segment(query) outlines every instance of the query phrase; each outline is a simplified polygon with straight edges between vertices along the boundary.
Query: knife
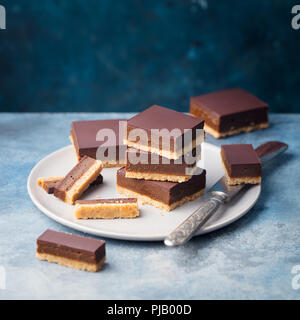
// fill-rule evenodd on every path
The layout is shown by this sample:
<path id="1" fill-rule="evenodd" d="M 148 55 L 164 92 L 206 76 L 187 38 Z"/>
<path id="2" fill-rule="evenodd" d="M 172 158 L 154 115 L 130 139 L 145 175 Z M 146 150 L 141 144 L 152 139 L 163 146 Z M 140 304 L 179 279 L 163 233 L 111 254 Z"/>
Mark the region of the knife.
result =
<path id="1" fill-rule="evenodd" d="M 226 183 L 226 178 L 224 175 L 210 190 L 206 195 L 205 200 L 197 210 L 193 213 L 172 232 L 165 238 L 164 243 L 166 246 L 173 247 L 182 245 L 189 241 L 196 231 L 200 228 L 205 225 L 207 221 L 211 218 L 221 205 L 231 201 L 238 193 L 248 185 L 246 184 L 231 186 Z M 255 149 L 262 162 L 263 167 L 272 159 L 288 149 L 288 145 L 284 143 L 276 141 L 268 142 L 261 145 Z"/>

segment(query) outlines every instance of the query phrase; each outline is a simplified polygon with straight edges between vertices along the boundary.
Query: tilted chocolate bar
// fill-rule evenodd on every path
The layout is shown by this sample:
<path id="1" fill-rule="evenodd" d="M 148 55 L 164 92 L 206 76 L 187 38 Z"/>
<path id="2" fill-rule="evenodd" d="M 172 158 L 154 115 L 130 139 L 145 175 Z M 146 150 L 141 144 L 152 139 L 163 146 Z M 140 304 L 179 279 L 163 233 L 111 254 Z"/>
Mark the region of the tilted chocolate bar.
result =
<path id="1" fill-rule="evenodd" d="M 190 113 L 195 116 L 205 120 L 205 131 L 217 138 L 219 138 L 244 132 L 247 132 L 268 127 L 268 106 L 267 104 L 251 94 L 241 89 L 231 89 L 211 93 L 190 98 Z"/>
<path id="2" fill-rule="evenodd" d="M 106 258 L 105 245 L 105 241 L 95 239 L 51 230 L 46 230 L 37 240 L 37 257 L 38 259 L 56 263 L 73 268 L 88 271 L 95 272 L 101 269 L 104 264 Z"/>
<path id="3" fill-rule="evenodd" d="M 126 166 L 125 164 L 126 177 L 131 178 L 162 181 L 183 182 L 189 180 L 197 169 L 196 163 L 201 159 L 201 146 L 199 146 L 191 152 L 182 156 L 177 160 L 165 158 L 158 155 L 132 148 L 128 148 L 126 152 Z"/>
<path id="4" fill-rule="evenodd" d="M 95 181 L 99 175 L 101 171 L 103 166 L 101 160 L 96 160 L 85 155 L 80 161 L 58 184 L 54 189 L 54 195 L 62 200 L 67 203 L 72 204 L 80 197 L 85 190 L 89 187 L 91 183 Z"/>
<path id="5" fill-rule="evenodd" d="M 256 184 L 261 182 L 261 173 L 262 167 L 261 162 L 256 152 L 250 144 L 237 144 L 233 145 L 221 145 L 221 156 L 228 184 L 230 185 L 245 184 Z"/>
<path id="6" fill-rule="evenodd" d="M 122 168 L 117 171 L 117 192 L 128 196 L 136 198 L 143 203 L 150 204 L 163 210 L 170 211 L 177 207 L 182 205 L 186 202 L 191 201 L 203 194 L 204 192 L 206 180 L 206 171 L 199 168 L 197 174 L 192 176 L 192 178 L 186 182 L 180 183 L 133 179 L 135 178 L 126 178 L 125 172 L 125 168 Z"/>
<path id="7" fill-rule="evenodd" d="M 78 121 L 72 122 L 71 133 L 71 140 L 74 146 L 78 160 L 80 160 L 85 155 L 102 161 L 104 167 L 111 167 L 124 165 L 125 161 L 125 155 L 126 147 L 123 143 L 123 137 L 125 129 L 126 120 L 119 119 L 117 120 L 98 120 Z M 110 140 L 105 136 L 109 129 L 115 136 Z M 103 135 L 97 136 L 100 130 L 103 130 Z"/>
<path id="8" fill-rule="evenodd" d="M 75 204 L 75 217 L 78 219 L 104 219 L 127 218 L 134 218 L 139 216 L 139 211 L 137 202 L 137 198 L 120 198 L 116 199 L 108 199 L 86 200 L 77 200 Z"/>
<path id="9" fill-rule="evenodd" d="M 58 183 L 64 178 L 63 176 L 59 176 L 57 177 L 40 177 L 37 182 L 39 186 L 40 186 L 49 194 L 53 194 L 54 192 L 55 187 L 57 187 Z M 103 176 L 100 174 L 95 181 L 92 182 L 90 186 L 95 186 L 103 183 Z"/>
<path id="10" fill-rule="evenodd" d="M 127 121 L 127 134 L 124 139 L 124 143 L 131 147 L 144 151 L 158 154 L 169 159 L 177 159 L 184 154 L 191 151 L 192 149 L 201 144 L 204 139 L 204 130 L 203 132 L 204 121 L 188 115 L 169 109 L 155 105 L 153 105 L 147 109 Z M 146 134 L 142 136 L 138 136 L 141 131 Z"/>

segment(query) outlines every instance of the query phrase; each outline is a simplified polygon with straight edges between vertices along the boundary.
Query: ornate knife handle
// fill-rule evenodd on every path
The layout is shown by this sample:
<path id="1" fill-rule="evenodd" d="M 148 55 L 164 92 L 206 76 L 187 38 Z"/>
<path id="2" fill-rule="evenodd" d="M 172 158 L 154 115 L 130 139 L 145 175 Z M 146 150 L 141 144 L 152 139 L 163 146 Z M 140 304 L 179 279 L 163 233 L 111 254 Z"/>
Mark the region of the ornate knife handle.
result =
<path id="1" fill-rule="evenodd" d="M 190 216 L 182 223 L 169 235 L 165 238 L 164 242 L 166 246 L 173 247 L 181 245 L 187 242 L 192 236 L 195 230 L 204 225 L 208 220 L 218 209 L 221 204 L 224 203 L 224 196 L 220 193 L 214 193 L 214 195 L 209 198 L 206 202 L 202 203 L 200 208 L 199 208 Z"/>

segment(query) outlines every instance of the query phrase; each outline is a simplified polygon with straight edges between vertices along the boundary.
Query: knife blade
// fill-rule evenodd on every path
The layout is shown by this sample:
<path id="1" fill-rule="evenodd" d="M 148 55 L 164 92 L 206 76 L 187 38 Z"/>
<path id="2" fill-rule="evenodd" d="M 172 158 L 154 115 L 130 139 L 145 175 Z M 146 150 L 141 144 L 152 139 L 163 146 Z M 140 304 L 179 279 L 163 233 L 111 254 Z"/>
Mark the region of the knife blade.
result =
<path id="1" fill-rule="evenodd" d="M 211 218 L 221 205 L 232 200 L 242 189 L 250 186 L 246 184 L 231 186 L 226 183 L 226 178 L 224 175 L 210 190 L 205 196 L 204 200 L 200 207 L 185 220 L 172 232 L 165 238 L 164 243 L 166 246 L 173 247 L 179 246 L 189 241 L 196 231 L 199 228 L 205 225 L 207 221 Z M 272 159 L 288 149 L 288 145 L 284 143 L 276 141 L 269 142 L 266 142 L 255 149 L 262 162 L 263 167 Z"/>

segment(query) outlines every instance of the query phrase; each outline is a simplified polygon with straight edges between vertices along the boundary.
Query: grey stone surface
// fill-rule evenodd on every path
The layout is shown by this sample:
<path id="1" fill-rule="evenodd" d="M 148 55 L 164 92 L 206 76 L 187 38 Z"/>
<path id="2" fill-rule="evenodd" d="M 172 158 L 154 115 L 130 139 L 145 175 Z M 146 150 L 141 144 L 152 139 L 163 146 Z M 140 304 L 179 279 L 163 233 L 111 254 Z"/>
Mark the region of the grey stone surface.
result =
<path id="1" fill-rule="evenodd" d="M 0 118 L 0 169 L 1 175 L 0 212 L 0 265 L 6 274 L 5 290 L 0 283 L 0 299 L 7 299 L 195 299 L 300 299 L 300 291 L 292 288 L 292 267 L 300 264 L 300 204 L 299 191 L 300 115 L 291 115 L 279 114 L 270 116 L 271 124 L 269 129 L 236 136 L 226 139 L 216 140 L 209 136 L 207 141 L 218 145 L 225 143 L 252 143 L 255 147 L 268 140 L 280 140 L 289 144 L 288 152 L 277 159 L 264 171 L 261 196 L 253 209 L 240 220 L 223 229 L 194 239 L 185 246 L 175 249 L 166 248 L 162 243 L 130 242 L 107 239 L 107 262 L 104 269 L 96 274 L 74 270 L 62 266 L 40 261 L 35 257 L 36 238 L 47 228 L 81 234 L 51 220 L 37 209 L 29 198 L 26 187 L 27 178 L 34 165 L 47 154 L 70 143 L 68 138 L 71 120 L 111 118 L 124 117 L 124 114 L 48 113 L 22 114 L 1 113 Z"/>

